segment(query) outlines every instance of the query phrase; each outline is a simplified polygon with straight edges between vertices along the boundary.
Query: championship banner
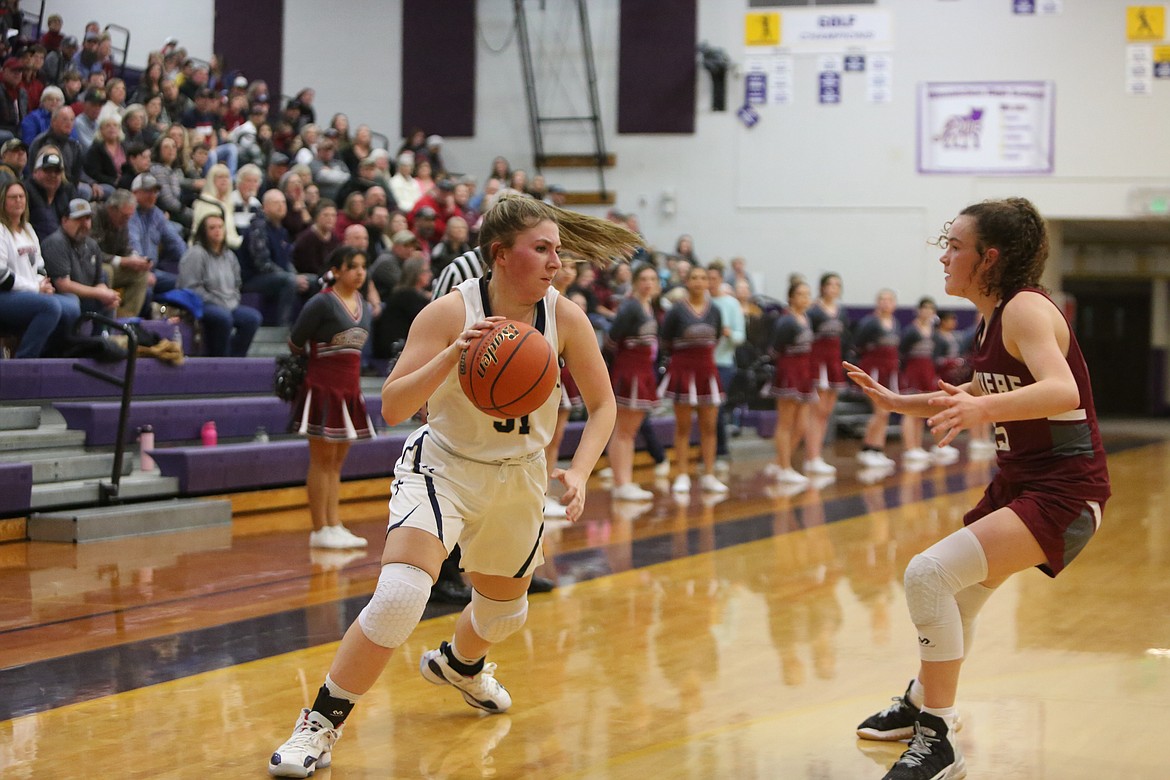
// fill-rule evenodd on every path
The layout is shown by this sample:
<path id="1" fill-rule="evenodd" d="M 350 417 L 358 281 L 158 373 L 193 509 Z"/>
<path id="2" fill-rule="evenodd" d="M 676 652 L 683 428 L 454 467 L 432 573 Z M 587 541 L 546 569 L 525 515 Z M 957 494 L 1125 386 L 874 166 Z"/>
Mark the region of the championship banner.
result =
<path id="1" fill-rule="evenodd" d="M 982 82 L 924 83 L 919 86 L 918 113 L 918 169 L 920 173 L 965 174 L 1044 174 L 1053 172 L 1054 164 L 1053 148 L 1054 82 Z"/>

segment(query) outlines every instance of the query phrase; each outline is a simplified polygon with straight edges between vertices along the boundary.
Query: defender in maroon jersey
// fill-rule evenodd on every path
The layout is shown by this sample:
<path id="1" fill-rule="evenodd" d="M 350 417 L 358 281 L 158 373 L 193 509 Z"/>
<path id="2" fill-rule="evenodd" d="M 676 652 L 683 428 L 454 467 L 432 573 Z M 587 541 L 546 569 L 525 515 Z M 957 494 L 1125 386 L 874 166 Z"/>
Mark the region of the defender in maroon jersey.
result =
<path id="1" fill-rule="evenodd" d="M 962 430 L 993 423 L 999 470 L 976 507 L 964 517 L 964 527 L 910 560 L 904 579 L 909 612 L 918 630 L 921 661 L 919 673 L 895 704 L 865 720 L 856 731 L 861 738 L 885 740 L 911 739 L 909 747 L 886 776 L 886 780 L 957 780 L 966 776 L 965 762 L 954 741 L 959 719 L 954 705 L 961 664 L 969 651 L 975 617 L 994 589 L 1013 573 L 1035 566 L 1054 578 L 1081 552 L 1100 524 L 1103 506 L 1111 491 L 1085 361 L 1066 318 L 1038 284 L 1049 252 L 1045 222 L 1028 199 L 1014 198 L 971 205 L 946 227 L 939 239 L 947 293 L 971 300 L 986 323 L 976 335 L 973 380 L 959 387 L 940 380 L 938 392 L 901 396 L 882 386 L 861 368 L 846 364 L 849 377 L 865 390 L 878 408 L 923 417 L 944 446 Z"/>

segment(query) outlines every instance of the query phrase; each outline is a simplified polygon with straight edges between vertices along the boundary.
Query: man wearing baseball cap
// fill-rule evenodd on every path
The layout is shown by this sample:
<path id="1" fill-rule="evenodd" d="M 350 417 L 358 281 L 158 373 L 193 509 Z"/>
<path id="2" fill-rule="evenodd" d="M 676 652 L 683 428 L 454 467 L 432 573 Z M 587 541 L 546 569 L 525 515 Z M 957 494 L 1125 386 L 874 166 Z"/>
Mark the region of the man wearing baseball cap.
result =
<path id="1" fill-rule="evenodd" d="M 0 192 L 10 183 L 23 180 L 23 173 L 28 163 L 28 147 L 20 138 L 12 138 L 0 145 Z"/>
<path id="2" fill-rule="evenodd" d="M 138 206 L 128 224 L 131 248 L 135 254 L 150 259 L 152 266 L 151 270 L 155 278 L 153 289 L 157 292 L 168 292 L 176 287 L 179 262 L 187 247 L 161 209 L 156 205 L 160 186 L 156 178 L 148 173 L 140 173 L 132 180 L 131 189 Z"/>
<path id="3" fill-rule="evenodd" d="M 32 175 L 27 182 L 30 221 L 38 237 L 42 241 L 59 229 L 61 219 L 68 213 L 70 200 L 75 197 L 75 191 L 70 183 L 64 180 L 64 164 L 61 156 L 55 147 L 48 146 L 36 158 Z"/>
<path id="4" fill-rule="evenodd" d="M 120 294 L 108 286 L 100 248 L 92 236 L 92 211 L 89 201 L 78 198 L 69 201 L 68 212 L 61 220 L 61 228 L 40 243 L 47 273 L 58 293 L 73 295 L 80 299 L 81 312 L 94 312 L 113 317 L 121 301 Z"/>

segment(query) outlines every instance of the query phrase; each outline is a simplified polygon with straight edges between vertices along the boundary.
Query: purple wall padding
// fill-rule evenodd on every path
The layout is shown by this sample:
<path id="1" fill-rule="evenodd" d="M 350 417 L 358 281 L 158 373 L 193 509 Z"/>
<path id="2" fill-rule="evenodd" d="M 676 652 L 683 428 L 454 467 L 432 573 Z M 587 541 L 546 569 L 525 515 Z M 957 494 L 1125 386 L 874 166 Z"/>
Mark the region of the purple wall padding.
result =
<path id="1" fill-rule="evenodd" d="M 4 517 L 24 515 L 29 512 L 31 502 L 32 466 L 24 463 L 0 463 L 0 485 L 4 485 L 0 492 L 0 517 Z"/>
<path id="2" fill-rule="evenodd" d="M 241 71 L 249 80 L 262 79 L 267 83 L 272 103 L 279 102 L 283 71 L 282 67 L 284 0 L 215 0 L 215 14 L 213 36 L 213 50 L 220 57 L 226 73 Z M 294 94 L 300 87 L 293 86 L 289 92 Z"/>
<path id="3" fill-rule="evenodd" d="M 693 133 L 695 126 L 695 97 L 697 62 L 697 9 L 695 0 L 620 0 L 620 19 L 618 78 L 618 133 Z"/>
<path id="4" fill-rule="evenodd" d="M 445 136 L 470 137 L 475 135 L 476 53 L 476 3 L 472 0 L 406 0 L 403 4 L 402 73 L 402 134 L 405 138 L 416 129 Z"/>

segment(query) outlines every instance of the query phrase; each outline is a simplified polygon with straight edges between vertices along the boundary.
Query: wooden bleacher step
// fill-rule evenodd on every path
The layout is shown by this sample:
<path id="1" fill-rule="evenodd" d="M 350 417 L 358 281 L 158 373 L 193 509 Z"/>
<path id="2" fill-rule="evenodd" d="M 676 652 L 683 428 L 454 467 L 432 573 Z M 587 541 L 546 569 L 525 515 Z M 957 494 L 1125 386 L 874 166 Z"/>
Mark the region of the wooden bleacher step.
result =
<path id="1" fill-rule="evenodd" d="M 608 191 L 604 193 L 597 191 L 570 191 L 565 193 L 566 204 L 571 205 L 612 205 L 616 203 L 616 193 L 612 191 Z"/>
<path id="2" fill-rule="evenodd" d="M 565 168 L 595 168 L 597 159 L 595 154 L 582 153 L 584 154 L 561 154 L 543 155 L 537 161 L 538 167 Z M 607 153 L 605 157 L 604 167 L 611 168 L 615 166 L 616 160 L 614 153 Z"/>
<path id="3" fill-rule="evenodd" d="M 79 543 L 122 537 L 156 534 L 215 526 L 231 526 L 231 505 L 228 500 L 174 500 L 91 508 L 49 513 L 35 513 L 28 518 L 28 537 L 34 541 L 74 542 Z"/>

